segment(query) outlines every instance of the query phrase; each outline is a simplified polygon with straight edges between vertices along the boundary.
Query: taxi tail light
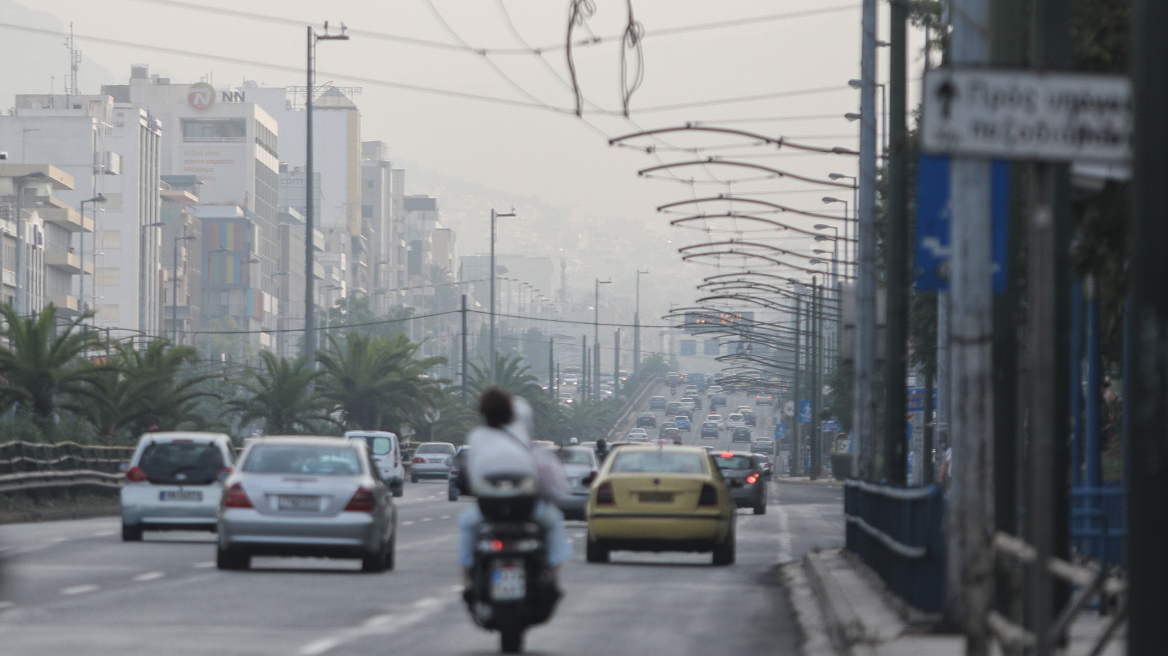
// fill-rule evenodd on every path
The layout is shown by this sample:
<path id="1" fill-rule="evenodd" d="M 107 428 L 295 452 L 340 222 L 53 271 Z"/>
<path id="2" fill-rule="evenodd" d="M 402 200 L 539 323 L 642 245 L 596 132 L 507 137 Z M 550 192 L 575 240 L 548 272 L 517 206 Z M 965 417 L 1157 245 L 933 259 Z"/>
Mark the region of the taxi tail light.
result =
<path id="1" fill-rule="evenodd" d="M 702 487 L 698 502 L 698 506 L 716 506 L 718 503 L 718 499 L 717 492 L 714 486 L 706 482 Z"/>
<path id="2" fill-rule="evenodd" d="M 615 497 L 611 482 L 604 482 L 597 488 L 596 501 L 596 505 L 615 505 Z"/>
<path id="3" fill-rule="evenodd" d="M 372 492 L 363 486 L 358 488 L 344 510 L 356 512 L 372 512 L 375 507 L 375 498 Z"/>
<path id="4" fill-rule="evenodd" d="M 224 497 L 224 506 L 230 508 L 254 508 L 246 492 L 240 483 L 236 482 L 228 489 Z"/>
<path id="5" fill-rule="evenodd" d="M 130 468 L 126 471 L 126 478 L 131 482 L 145 482 L 147 479 L 147 474 L 139 467 L 135 466 Z"/>
<path id="6" fill-rule="evenodd" d="M 746 479 L 747 483 L 753 484 L 759 479 L 759 475 L 756 473 L 751 473 Z"/>

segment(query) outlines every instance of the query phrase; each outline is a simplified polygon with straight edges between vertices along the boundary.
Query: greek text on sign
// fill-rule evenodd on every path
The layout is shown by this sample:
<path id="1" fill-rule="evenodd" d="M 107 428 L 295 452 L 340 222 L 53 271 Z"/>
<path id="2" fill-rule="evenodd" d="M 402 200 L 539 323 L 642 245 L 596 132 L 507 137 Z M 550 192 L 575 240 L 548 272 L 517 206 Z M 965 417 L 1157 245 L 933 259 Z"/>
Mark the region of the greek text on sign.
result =
<path id="1" fill-rule="evenodd" d="M 1092 74 L 968 69 L 933 69 L 926 74 L 924 90 L 923 149 L 928 152 L 958 155 L 1048 161 L 1094 160 L 1099 161 L 1125 161 L 1129 160 L 1132 128 L 1132 94 L 1130 82 L 1125 76 Z"/>

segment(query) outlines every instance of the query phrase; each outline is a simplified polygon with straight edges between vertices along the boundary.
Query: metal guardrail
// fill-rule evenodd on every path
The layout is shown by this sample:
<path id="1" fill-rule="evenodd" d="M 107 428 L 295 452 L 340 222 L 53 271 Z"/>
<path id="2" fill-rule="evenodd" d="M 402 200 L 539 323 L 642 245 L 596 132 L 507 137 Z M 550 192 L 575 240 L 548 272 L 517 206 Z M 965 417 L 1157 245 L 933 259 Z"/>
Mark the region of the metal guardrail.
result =
<path id="1" fill-rule="evenodd" d="M 645 381 L 643 388 L 631 398 L 620 416 L 614 424 L 613 428 L 606 437 L 607 441 L 611 443 L 622 440 L 627 433 L 637 414 L 645 407 L 648 400 L 661 382 L 661 378 L 653 378 Z"/>
<path id="2" fill-rule="evenodd" d="M 80 486 L 121 487 L 124 477 L 120 470 L 120 464 L 130 460 L 135 448 L 129 447 L 86 445 L 70 442 L 50 444 L 19 441 L 0 442 L 0 493 L 64 488 Z"/>
<path id="3" fill-rule="evenodd" d="M 882 485 L 849 478 L 845 485 L 846 548 L 856 554 L 879 575 L 891 591 L 913 607 L 930 612 L 943 611 L 945 596 L 945 546 L 943 530 L 944 501 L 940 489 L 934 485 L 907 488 Z"/>

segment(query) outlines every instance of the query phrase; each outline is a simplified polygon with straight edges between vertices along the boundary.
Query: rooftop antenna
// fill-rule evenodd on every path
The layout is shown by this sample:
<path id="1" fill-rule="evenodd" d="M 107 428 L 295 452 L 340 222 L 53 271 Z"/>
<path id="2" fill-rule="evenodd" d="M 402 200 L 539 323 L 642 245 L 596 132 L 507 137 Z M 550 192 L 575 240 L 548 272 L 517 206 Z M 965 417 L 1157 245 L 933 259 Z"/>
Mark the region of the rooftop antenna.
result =
<path id="1" fill-rule="evenodd" d="M 69 36 L 66 38 L 65 45 L 69 50 L 70 54 L 70 74 L 65 77 L 64 93 L 67 95 L 80 95 L 79 92 L 78 76 L 82 53 L 77 49 L 73 33 L 73 24 L 71 21 Z"/>

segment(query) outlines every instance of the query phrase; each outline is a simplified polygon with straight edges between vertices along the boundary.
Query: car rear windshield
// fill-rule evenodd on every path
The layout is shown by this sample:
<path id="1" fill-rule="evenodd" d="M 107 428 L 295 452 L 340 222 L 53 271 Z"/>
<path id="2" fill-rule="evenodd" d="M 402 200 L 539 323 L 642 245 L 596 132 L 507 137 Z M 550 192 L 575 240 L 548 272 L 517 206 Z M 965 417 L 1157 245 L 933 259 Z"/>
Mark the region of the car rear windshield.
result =
<path id="1" fill-rule="evenodd" d="M 731 414 L 728 419 L 731 421 L 739 421 L 743 419 L 743 415 L 739 414 Z"/>
<path id="2" fill-rule="evenodd" d="M 556 454 L 561 462 L 567 464 L 574 464 L 591 465 L 591 461 L 587 452 L 582 449 L 559 449 Z"/>
<path id="3" fill-rule="evenodd" d="M 216 480 L 224 465 L 222 454 L 216 445 L 209 443 L 185 442 L 150 443 L 144 450 L 137 466 L 145 472 L 149 483 L 158 484 L 205 485 Z"/>
<path id="4" fill-rule="evenodd" d="M 755 466 L 752 460 L 749 456 L 739 456 L 719 457 L 715 460 L 719 468 L 724 470 L 733 469 L 751 469 Z"/>
<path id="5" fill-rule="evenodd" d="M 261 445 L 253 448 L 242 468 L 244 472 L 276 474 L 301 474 L 327 476 L 354 476 L 361 473 L 357 451 L 347 446 L 289 445 Z"/>
<path id="6" fill-rule="evenodd" d="M 640 472 L 653 473 L 661 472 L 672 473 L 704 473 L 704 468 L 702 462 L 702 456 L 696 453 L 681 453 L 662 451 L 639 451 L 633 452 L 618 453 L 611 468 L 611 473 L 636 473 Z"/>
<path id="7" fill-rule="evenodd" d="M 456 451 L 455 447 L 451 444 L 445 443 L 429 443 L 420 445 L 415 452 L 415 454 L 438 454 L 453 455 Z"/>

